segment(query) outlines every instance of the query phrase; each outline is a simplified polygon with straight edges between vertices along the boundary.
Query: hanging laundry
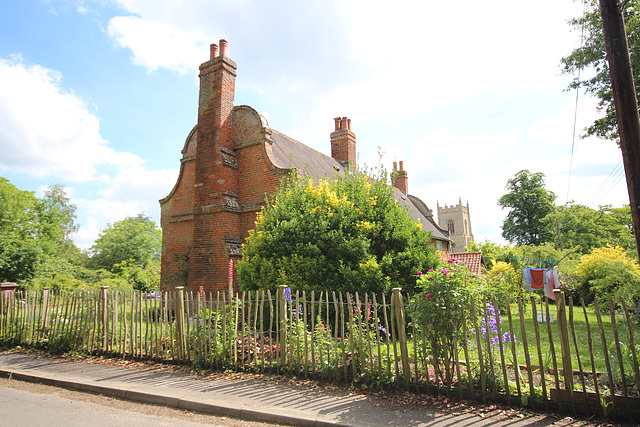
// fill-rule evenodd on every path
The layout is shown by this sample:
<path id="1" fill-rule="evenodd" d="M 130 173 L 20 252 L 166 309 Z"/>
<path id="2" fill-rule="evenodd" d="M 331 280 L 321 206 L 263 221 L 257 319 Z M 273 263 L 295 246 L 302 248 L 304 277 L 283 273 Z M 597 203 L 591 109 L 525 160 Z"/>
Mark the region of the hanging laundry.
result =
<path id="1" fill-rule="evenodd" d="M 532 269 L 530 270 L 531 282 L 531 288 L 534 289 L 544 289 L 545 278 L 544 271 L 543 269 Z"/>
<path id="2" fill-rule="evenodd" d="M 544 272 L 544 286 L 545 296 L 550 299 L 555 300 L 555 296 L 552 290 L 556 288 L 555 283 L 554 270 L 546 269 Z"/>
<path id="3" fill-rule="evenodd" d="M 523 286 L 524 290 L 528 291 L 532 291 L 531 286 L 531 279 L 530 272 L 531 268 L 527 267 L 523 269 Z"/>

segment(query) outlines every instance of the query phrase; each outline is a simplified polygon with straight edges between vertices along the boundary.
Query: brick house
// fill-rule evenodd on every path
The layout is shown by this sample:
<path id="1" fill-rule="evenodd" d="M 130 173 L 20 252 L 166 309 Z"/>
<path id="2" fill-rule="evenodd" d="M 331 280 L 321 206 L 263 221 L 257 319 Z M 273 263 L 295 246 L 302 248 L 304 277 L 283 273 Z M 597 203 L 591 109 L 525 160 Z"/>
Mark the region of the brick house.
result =
<path id="1" fill-rule="evenodd" d="M 254 225 L 257 213 L 265 202 L 265 195 L 274 194 L 282 180 L 293 169 L 299 172 L 306 170 L 318 177 L 333 176 L 356 164 L 356 140 L 349 118 L 335 118 L 335 130 L 330 134 L 331 156 L 327 156 L 271 128 L 264 117 L 250 106 L 234 106 L 234 90 L 237 64 L 227 56 L 227 42 L 221 39 L 219 53 L 217 44 L 211 45 L 210 60 L 200 65 L 200 85 L 198 122 L 188 136 L 184 145 L 178 179 L 170 194 L 161 200 L 161 224 L 163 231 L 162 254 L 162 288 L 167 290 L 180 285 L 196 292 L 201 286 L 207 291 L 227 289 L 236 285 L 234 264 L 242 257 L 242 243 Z M 401 161 L 399 168 L 394 162 L 394 193 L 397 200 L 410 209 L 412 216 L 422 221 L 423 229 L 433 232 L 433 246 L 442 252 L 442 258 L 448 258 L 450 240 L 447 232 L 435 223 L 432 213 L 420 199 L 407 193 L 408 185 L 407 174 Z"/>

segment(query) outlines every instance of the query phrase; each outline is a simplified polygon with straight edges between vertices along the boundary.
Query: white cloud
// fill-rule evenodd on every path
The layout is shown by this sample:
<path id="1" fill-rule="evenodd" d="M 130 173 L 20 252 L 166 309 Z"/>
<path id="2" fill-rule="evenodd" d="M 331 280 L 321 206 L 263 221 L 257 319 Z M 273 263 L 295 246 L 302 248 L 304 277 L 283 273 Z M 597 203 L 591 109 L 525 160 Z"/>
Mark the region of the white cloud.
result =
<path id="1" fill-rule="evenodd" d="M 148 170 L 143 159 L 131 153 L 115 150 L 100 134 L 98 117 L 89 112 L 84 102 L 72 92 L 63 90 L 61 73 L 35 64 L 26 64 L 18 55 L 9 59 L 0 58 L 0 80 L 7 84 L 0 85 L 0 165 L 3 171 L 60 183 L 66 186 L 72 203 L 78 206 L 80 229 L 76 236 L 76 242 L 81 247 L 89 247 L 108 222 L 114 222 L 129 216 L 144 212 L 159 222 L 159 209 L 158 200 L 169 193 L 177 176 L 177 170 Z M 79 188 L 88 185 L 92 186 L 92 193 L 83 193 Z"/>
<path id="2" fill-rule="evenodd" d="M 166 22 L 145 20 L 137 16 L 117 16 L 110 20 L 108 26 L 108 33 L 122 47 L 130 49 L 133 54 L 133 63 L 154 71 L 162 67 L 174 70 L 180 73 L 195 72 L 197 65 L 207 59 L 201 55 L 206 51 L 209 44 L 202 35 L 197 32 L 179 29 Z"/>
<path id="3" fill-rule="evenodd" d="M 9 59 L 0 58 L 0 79 L 8 84 L 0 85 L 0 150 L 4 154 L 0 158 L 0 165 L 7 169 L 37 177 L 51 177 L 69 182 L 84 182 L 96 179 L 97 165 L 132 165 L 141 163 L 143 160 L 133 154 L 115 151 L 100 135 L 98 118 L 89 112 L 84 102 L 71 92 L 64 90 L 61 85 L 62 76 L 57 71 L 48 69 L 37 64 L 27 65 L 18 55 Z"/>

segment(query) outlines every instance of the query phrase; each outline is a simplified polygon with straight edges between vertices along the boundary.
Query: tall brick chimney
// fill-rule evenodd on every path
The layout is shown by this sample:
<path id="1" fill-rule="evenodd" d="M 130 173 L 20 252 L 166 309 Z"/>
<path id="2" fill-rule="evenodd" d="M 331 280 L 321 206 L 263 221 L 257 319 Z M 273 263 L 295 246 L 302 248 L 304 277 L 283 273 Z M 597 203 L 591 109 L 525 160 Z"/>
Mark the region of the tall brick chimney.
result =
<path id="1" fill-rule="evenodd" d="M 399 161 L 399 169 L 397 169 L 397 163 L 393 161 L 393 172 L 392 176 L 393 180 L 393 186 L 404 193 L 405 195 L 408 194 L 408 176 L 407 172 L 403 168 L 403 161 Z"/>
<path id="2" fill-rule="evenodd" d="M 227 40 L 220 40 L 219 47 L 213 43 L 210 47 L 210 60 L 200 65 L 200 87 L 197 132 L 196 166 L 194 196 L 194 227 L 193 246 L 189 259 L 189 276 L 187 281 L 189 290 L 196 290 L 203 285 L 205 290 L 226 289 L 228 285 L 227 281 L 214 282 L 214 277 L 224 277 L 229 261 L 239 257 L 238 249 L 240 240 L 240 221 L 239 216 L 237 162 L 235 158 L 234 145 L 235 141 L 233 123 L 234 92 L 237 63 L 227 57 Z"/>
<path id="3" fill-rule="evenodd" d="M 335 123 L 335 131 L 331 133 L 331 154 L 333 158 L 343 165 L 343 167 L 348 168 L 352 163 L 354 168 L 356 163 L 356 146 L 355 135 L 351 130 L 351 120 L 346 117 L 338 117 L 334 119 Z"/>

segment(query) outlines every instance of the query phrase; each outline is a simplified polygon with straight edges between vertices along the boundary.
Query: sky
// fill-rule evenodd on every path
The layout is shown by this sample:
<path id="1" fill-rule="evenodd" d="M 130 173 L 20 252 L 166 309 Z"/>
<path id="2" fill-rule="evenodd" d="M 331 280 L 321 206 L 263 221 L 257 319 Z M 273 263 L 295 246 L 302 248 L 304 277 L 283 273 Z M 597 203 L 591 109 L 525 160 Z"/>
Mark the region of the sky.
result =
<path id="1" fill-rule="evenodd" d="M 159 200 L 169 194 L 176 181 L 185 140 L 197 120 L 198 66 L 209 59 L 209 44 L 228 40 L 228 56 L 237 63 L 235 105 L 250 105 L 265 116 L 273 128 L 328 155 L 335 117 L 350 117 L 356 137 L 359 165 L 392 167 L 393 161 L 403 161 L 408 174 L 409 193 L 421 198 L 431 208 L 469 203 L 474 240 L 504 243 L 500 229 L 507 212 L 497 205 L 509 179 L 522 169 L 545 173 L 547 188 L 557 195 L 557 205 L 570 201 L 595 208 L 606 203 L 618 207 L 629 203 L 619 149 L 613 141 L 578 138 L 584 128 L 598 116 L 596 99 L 566 89 L 573 76 L 562 75 L 559 60 L 580 45 L 580 34 L 569 27 L 567 20 L 582 14 L 582 3 L 571 0 L 543 0 L 520 2 L 509 0 L 460 0 L 454 3 L 430 0 L 384 2 L 373 0 L 0 0 L 0 174 L 21 190 L 33 191 L 40 197 L 49 185 L 62 184 L 76 207 L 80 229 L 73 239 L 80 248 L 89 248 L 107 225 L 142 212 L 160 224 Z"/>

